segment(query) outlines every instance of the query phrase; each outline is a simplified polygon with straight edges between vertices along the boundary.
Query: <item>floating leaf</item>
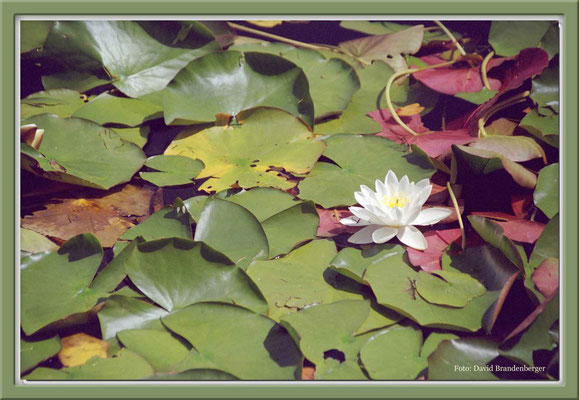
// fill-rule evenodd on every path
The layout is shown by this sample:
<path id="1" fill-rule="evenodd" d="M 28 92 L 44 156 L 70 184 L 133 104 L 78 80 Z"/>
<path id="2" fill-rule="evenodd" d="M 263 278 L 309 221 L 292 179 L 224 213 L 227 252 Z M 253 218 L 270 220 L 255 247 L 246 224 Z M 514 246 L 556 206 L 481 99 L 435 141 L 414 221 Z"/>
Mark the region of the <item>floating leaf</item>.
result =
<path id="1" fill-rule="evenodd" d="M 109 339 L 115 337 L 119 332 L 129 329 L 150 329 L 165 330 L 160 319 L 168 314 L 166 310 L 141 300 L 129 297 L 115 295 L 107 299 L 104 307 L 99 311 L 98 315 L 103 339 Z"/>
<path id="2" fill-rule="evenodd" d="M 107 297 L 107 294 L 90 289 L 89 286 L 101 262 L 103 255 L 102 249 L 97 239 L 89 233 L 75 237 L 66 242 L 59 250 L 28 264 L 21 272 L 21 323 L 25 334 L 30 335 L 48 324 L 59 320 L 73 314 L 85 312 L 92 308 L 100 297 Z"/>
<path id="3" fill-rule="evenodd" d="M 538 76 L 533 79 L 531 95 L 532 100 L 541 107 L 551 107 L 555 112 L 559 113 L 559 71 L 558 67 L 548 67 Z"/>
<path id="4" fill-rule="evenodd" d="M 546 162 L 546 156 L 544 151 L 541 146 L 536 143 L 534 139 L 524 136 L 486 136 L 478 139 L 468 146 L 472 148 L 485 150 L 494 152 L 503 156 L 512 161 L 519 162 L 527 161 L 538 158 L 543 158 Z"/>
<path id="5" fill-rule="evenodd" d="M 497 343 L 485 339 L 477 338 L 461 338 L 442 342 L 438 347 L 428 358 L 428 376 L 430 380 L 449 380 L 453 381 L 458 380 L 495 380 L 499 379 L 492 373 L 488 364 L 499 355 Z"/>
<path id="6" fill-rule="evenodd" d="M 94 357 L 105 358 L 109 357 L 107 353 L 110 343 L 91 336 L 84 333 L 78 333 L 61 339 L 62 344 L 62 348 L 58 354 L 60 362 L 66 367 L 74 367 L 82 365 Z"/>
<path id="7" fill-rule="evenodd" d="M 394 327 L 378 334 L 369 339 L 360 352 L 360 359 L 370 377 L 377 380 L 414 380 L 420 372 L 427 367 L 426 359 L 420 357 L 420 352 L 422 345 L 422 333 L 419 329 L 412 327 Z"/>
<path id="8" fill-rule="evenodd" d="M 521 255 L 513 243 L 509 239 L 505 237 L 503 229 L 497 224 L 483 217 L 472 215 L 467 217 L 472 226 L 481 237 L 488 243 L 502 252 L 515 266 L 521 270 L 523 270 L 524 266 L 523 260 Z"/>
<path id="9" fill-rule="evenodd" d="M 341 219 L 352 216 L 352 213 L 347 210 L 339 209 L 325 209 L 318 207 L 317 210 L 320 221 L 317 232 L 317 237 L 333 237 L 345 233 L 353 233 L 359 230 L 355 227 L 347 226 L 340 223 Z"/>
<path id="10" fill-rule="evenodd" d="M 138 97 L 162 90 L 176 74 L 192 60 L 219 48 L 218 44 L 212 40 L 212 35 L 197 22 L 191 23 L 190 31 L 196 33 L 199 38 L 198 48 L 192 49 L 165 46 L 157 41 L 138 22 L 114 20 L 94 20 L 90 21 L 57 21 L 47 38 L 44 47 L 42 69 L 44 87 L 48 89 L 57 88 L 67 88 L 84 91 L 110 82 L 129 97 Z M 149 21 L 161 29 L 163 22 L 157 21 Z"/>
<path id="11" fill-rule="evenodd" d="M 137 126 L 150 119 L 159 118 L 162 114 L 162 107 L 144 100 L 127 98 L 112 96 L 107 93 L 102 93 L 77 109 L 72 116 L 93 121 L 101 125 L 110 123 L 131 126 Z"/>
<path id="12" fill-rule="evenodd" d="M 132 143 L 123 141 L 114 131 L 102 127 L 92 122 L 76 118 L 62 119 L 54 115 L 40 115 L 28 119 L 26 123 L 33 123 L 45 131 L 42 142 L 37 152 L 31 148 L 23 149 L 24 155 L 22 162 L 25 169 L 44 177 L 54 180 L 102 189 L 108 189 L 116 185 L 130 180 L 135 172 L 139 170 L 145 161 L 145 155 L 139 147 Z"/>
<path id="13" fill-rule="evenodd" d="M 399 32 L 407 29 L 412 26 L 410 25 L 387 21 L 371 21 L 349 20 L 340 21 L 340 26 L 344 28 L 369 34 L 376 35 Z M 432 41 L 448 41 L 448 36 L 441 30 L 428 30 L 424 29 L 423 43 L 426 44 Z M 461 38 L 460 34 L 456 32 L 452 32 L 456 38 Z"/>
<path id="14" fill-rule="evenodd" d="M 549 55 L 551 59 L 559 53 L 559 49 L 560 45 L 559 40 L 559 23 L 560 22 L 556 21 L 551 23 L 551 25 L 541 40 L 540 47 L 544 49 Z"/>
<path id="15" fill-rule="evenodd" d="M 263 296 L 243 271 L 234 265 L 223 255 L 202 244 L 186 240 L 174 238 L 146 242 L 138 244 L 132 248 L 132 252 L 127 256 L 124 265 L 126 271 L 132 282 L 147 296 L 168 311 L 172 311 L 183 308 L 198 302 L 217 301 L 237 304 L 261 313 L 266 313 L 267 309 Z"/>
<path id="16" fill-rule="evenodd" d="M 53 90 L 42 91 L 32 94 L 21 100 L 20 115 L 21 119 L 25 120 L 33 116 L 41 114 L 54 114 L 62 118 L 72 117 L 73 113 L 85 104 L 85 96 L 76 91 L 68 89 L 51 89 Z"/>
<path id="17" fill-rule="evenodd" d="M 376 60 L 380 60 L 386 63 L 396 71 L 400 71 L 407 68 L 407 65 L 403 55 L 416 53 L 421 48 L 423 37 L 424 25 L 415 25 L 404 30 L 388 34 L 369 36 L 351 40 L 339 43 L 339 47 L 348 54 L 369 63 Z"/>
<path id="18" fill-rule="evenodd" d="M 130 350 L 140 355 L 149 362 L 156 372 L 166 372 L 174 370 L 177 365 L 185 359 L 189 351 L 186 345 L 180 340 L 170 333 L 166 331 L 138 329 L 139 330 L 124 330 L 118 333 L 118 336 L 123 345 Z"/>
<path id="19" fill-rule="evenodd" d="M 283 328 L 268 318 L 237 306 L 211 303 L 200 303 L 185 308 L 163 319 L 163 323 L 170 329 L 186 339 L 206 361 L 212 363 L 218 369 L 242 379 L 290 380 L 298 376 L 302 360 L 301 355 L 290 336 Z"/>
<path id="20" fill-rule="evenodd" d="M 559 115 L 551 112 L 547 109 L 540 110 L 547 115 L 538 114 L 540 113 L 534 108 L 521 120 L 520 126 L 528 132 L 539 139 L 556 148 L 559 148 Z"/>
<path id="21" fill-rule="evenodd" d="M 549 28 L 551 21 L 492 21 L 489 37 L 489 42 L 493 47 L 497 55 L 506 56 L 512 56 L 517 55 L 523 49 L 531 47 L 537 47 L 543 37 Z"/>
<path id="22" fill-rule="evenodd" d="M 314 50 L 299 48 L 279 43 L 264 43 L 236 45 L 229 48 L 230 50 L 263 52 L 280 56 L 292 62 L 302 69 L 308 81 L 310 93 L 314 104 L 315 118 L 344 110 L 350 102 L 354 93 L 360 88 L 360 83 L 354 68 L 341 59 L 326 57 Z"/>
<path id="23" fill-rule="evenodd" d="M 190 63 L 180 71 L 163 92 L 163 106 L 167 125 L 177 119 L 198 122 L 213 122 L 218 114 L 236 115 L 242 111 L 261 106 L 280 108 L 303 119 L 309 126 L 313 126 L 313 104 L 309 93 L 308 82 L 304 72 L 294 64 L 281 57 L 268 54 L 253 52 L 241 53 L 236 51 L 210 53 Z M 232 80 L 231 76 L 238 77 Z M 198 95 L 205 92 L 204 96 Z"/>
<path id="24" fill-rule="evenodd" d="M 54 197 L 41 209 L 25 216 L 21 222 L 22 226 L 45 235 L 65 241 L 79 234 L 86 233 L 92 233 L 101 242 L 104 247 L 112 247 L 120 236 L 138 222 L 149 215 L 149 207 L 153 191 L 149 188 L 129 184 L 109 191 L 105 194 L 90 192 L 76 192 L 65 197 Z"/>
<path id="25" fill-rule="evenodd" d="M 24 228 L 20 228 L 20 250 L 32 253 L 44 252 L 48 252 L 53 251 L 58 249 L 58 246 L 53 242 L 44 236 L 34 231 Z"/>
<path id="26" fill-rule="evenodd" d="M 400 253 L 382 260 L 368 267 L 365 275 L 365 279 L 371 287 L 379 303 L 400 313 L 412 319 L 423 326 L 427 326 L 463 329 L 476 332 L 481 326 L 482 316 L 496 297 L 493 293 L 489 292 L 482 296 L 474 298 L 463 308 L 446 307 L 428 303 L 417 293 L 415 284 L 418 273 L 405 263 Z"/>
<path id="27" fill-rule="evenodd" d="M 559 214 L 556 214 L 547 224 L 544 229 L 543 232 L 537 241 L 529 260 L 529 271 L 531 271 L 547 258 L 559 258 Z"/>
<path id="28" fill-rule="evenodd" d="M 173 238 L 192 239 L 192 234 L 190 218 L 187 212 L 180 211 L 176 206 L 168 206 L 156 212 L 139 224 L 126 231 L 120 238 L 124 240 L 132 240 L 141 236 L 144 240 L 149 241 L 165 238 Z"/>
<path id="29" fill-rule="evenodd" d="M 178 135 L 165 152 L 165 155 L 180 155 L 201 160 L 206 165 L 197 179 L 210 178 L 199 187 L 204 191 L 220 191 L 235 186 L 245 188 L 257 186 L 269 186 L 285 189 L 295 186 L 295 182 L 289 181 L 281 171 L 303 174 L 309 172 L 325 147 L 323 142 L 314 140 L 314 136 L 305 124 L 288 113 L 273 109 L 255 109 L 237 116 L 241 124 L 224 128 L 218 126 L 206 129 L 192 135 L 186 130 Z"/>
<path id="30" fill-rule="evenodd" d="M 423 271 L 419 272 L 415 283 L 417 292 L 427 301 L 434 304 L 445 305 L 456 307 L 464 307 L 474 298 L 486 294 L 486 289 L 482 284 L 467 274 L 449 270 L 441 270 L 430 273 Z"/>
<path id="31" fill-rule="evenodd" d="M 434 170 L 425 158 L 415 154 L 402 151 L 397 144 L 381 137 L 354 135 L 338 135 L 326 139 L 327 147 L 323 155 L 334 161 L 337 165 L 326 162 L 318 162 L 314 168 L 299 185 L 299 198 L 311 200 L 325 208 L 355 204 L 354 193 L 363 185 L 374 186 L 375 179 L 384 179 L 388 170 L 392 170 L 399 176 L 407 175 L 410 181 L 417 181 L 432 176 Z M 366 154 L 363 159 L 359 154 Z"/>
<path id="32" fill-rule="evenodd" d="M 449 229 L 447 230 L 431 230 L 424 233 L 425 238 L 427 242 L 427 248 L 423 251 L 418 250 L 408 247 L 407 249 L 409 261 L 412 265 L 421 267 L 424 271 L 431 272 L 436 271 L 441 269 L 440 260 L 444 250 L 449 247 L 450 244 L 461 236 L 461 229 Z"/>
<path id="33" fill-rule="evenodd" d="M 26 341 L 21 339 L 20 344 L 20 372 L 22 373 L 34 367 L 41 362 L 57 354 L 60 350 L 62 346 L 58 336 L 53 337 L 45 340 L 37 341 Z"/>
<path id="34" fill-rule="evenodd" d="M 267 238 L 269 245 L 269 258 L 288 253 L 298 244 L 315 238 L 319 222 L 319 218 L 315 206 L 313 202 L 305 202 L 287 209 L 269 218 L 262 222 L 262 226 Z"/>
<path id="35" fill-rule="evenodd" d="M 393 69 L 381 61 L 377 61 L 357 71 L 360 81 L 361 88 L 353 95 L 352 100 L 348 106 L 338 118 L 317 124 L 314 129 L 316 134 L 331 135 L 344 133 L 351 134 L 374 134 L 380 131 L 379 125 L 366 115 L 370 112 L 380 108 L 383 95 L 383 91 L 390 76 L 394 73 Z M 405 102 L 407 94 L 407 83 L 401 85 L 394 84 L 391 91 L 391 97 L 393 102 Z"/>
<path id="36" fill-rule="evenodd" d="M 160 172 L 140 172 L 140 177 L 158 186 L 168 186 L 188 184 L 192 183 L 192 179 L 195 178 L 204 167 L 203 162 L 187 157 L 172 155 L 157 155 L 147 159 L 144 165 Z"/>
<path id="37" fill-rule="evenodd" d="M 258 188 L 260 187 L 240 192 L 224 199 L 242 206 L 248 210 L 261 222 L 263 222 L 268 219 L 293 207 L 302 203 L 292 195 L 284 191 L 271 188 Z"/>
<path id="38" fill-rule="evenodd" d="M 555 344 L 549 332 L 551 327 L 559 317 L 559 296 L 556 295 L 550 299 L 547 299 L 545 303 L 542 307 L 539 315 L 534 317 L 536 318 L 530 327 L 523 333 L 518 341 L 512 346 L 507 345 L 501 351 L 501 355 L 529 365 L 534 366 L 533 353 L 537 350 L 550 350 L 554 348 Z"/>
<path id="39" fill-rule="evenodd" d="M 29 21 L 24 20 L 20 21 L 20 52 L 23 53 L 29 52 L 43 47 L 45 40 L 49 33 L 54 23 L 53 21 L 43 21 L 39 20 L 35 21 L 33 20 Z"/>
<path id="40" fill-rule="evenodd" d="M 244 270 L 253 259 L 260 259 L 267 258 L 269 251 L 268 239 L 259 221 L 246 209 L 236 204 L 217 198 L 212 198 L 205 203 L 196 225 L 194 240 L 203 242 L 226 256 Z"/>
<path id="41" fill-rule="evenodd" d="M 298 312 L 281 316 L 281 322 L 295 338 L 298 345 L 305 357 L 316 365 L 323 364 L 332 352 L 340 354 L 341 362 L 356 361 L 359 350 L 369 338 L 353 336 L 368 315 L 370 308 L 369 302 L 360 300 L 344 300 L 328 304 L 312 305 Z M 339 314 L 340 318 L 336 318 Z"/>
<path id="42" fill-rule="evenodd" d="M 327 380 L 334 381 L 338 380 L 359 381 L 368 380 L 368 378 L 361 369 L 359 363 L 356 361 L 347 361 L 341 362 L 333 358 L 327 358 L 322 363 L 317 365 L 315 371 L 313 379 L 316 380 Z"/>
<path id="43" fill-rule="evenodd" d="M 555 293 L 559 286 L 559 260 L 555 258 L 547 258 L 533 271 L 532 280 L 540 292 L 547 298 L 551 297 Z"/>
<path id="44" fill-rule="evenodd" d="M 315 240 L 291 252 L 286 257 L 267 261 L 254 261 L 247 270 L 248 274 L 259 288 L 266 299 L 269 307 L 269 316 L 276 321 L 282 316 L 296 311 L 310 305 L 318 303 L 326 303 L 343 298 L 361 297 L 339 291 L 332 287 L 324 277 L 324 273 L 336 252 L 334 243 L 326 240 Z"/>
<path id="45" fill-rule="evenodd" d="M 548 218 L 553 218 L 559 211 L 559 163 L 555 163 L 544 167 L 539 173 L 537 182 L 537 186 L 533 194 L 533 199 L 536 206 L 543 211 Z"/>

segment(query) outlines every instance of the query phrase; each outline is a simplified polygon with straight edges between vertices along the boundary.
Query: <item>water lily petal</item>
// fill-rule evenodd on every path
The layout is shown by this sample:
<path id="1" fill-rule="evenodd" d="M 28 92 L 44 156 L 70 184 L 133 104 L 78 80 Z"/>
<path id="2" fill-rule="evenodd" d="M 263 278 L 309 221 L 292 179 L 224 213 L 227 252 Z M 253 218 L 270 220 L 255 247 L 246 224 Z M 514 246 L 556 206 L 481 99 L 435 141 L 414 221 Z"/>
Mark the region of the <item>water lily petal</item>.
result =
<path id="1" fill-rule="evenodd" d="M 410 183 L 407 174 L 400 179 L 398 190 L 399 196 L 406 197 L 412 194 L 409 189 L 410 189 Z"/>
<path id="2" fill-rule="evenodd" d="M 384 243 L 390 240 L 397 234 L 398 230 L 399 229 L 395 227 L 386 226 L 382 227 L 381 227 L 373 232 L 372 237 L 372 238 L 375 243 Z"/>
<path id="3" fill-rule="evenodd" d="M 417 218 L 421 211 L 422 203 L 420 203 L 420 198 L 415 197 L 408 203 L 404 206 L 403 211 L 403 217 L 400 225 L 407 225 L 413 221 Z"/>
<path id="4" fill-rule="evenodd" d="M 387 189 L 385 183 L 378 179 L 376 179 L 375 184 L 376 192 L 378 197 L 383 198 L 387 195 Z"/>
<path id="5" fill-rule="evenodd" d="M 389 197 L 390 196 L 397 194 L 398 190 L 398 184 L 399 186 L 398 180 L 395 174 L 392 170 L 389 170 L 386 176 L 385 181 L 385 185 L 387 189 L 387 193 Z"/>
<path id="6" fill-rule="evenodd" d="M 453 212 L 449 209 L 442 208 L 432 207 L 434 208 L 429 208 L 422 210 L 415 220 L 410 223 L 413 225 L 432 225 L 449 216 Z"/>
<path id="7" fill-rule="evenodd" d="M 404 244 L 415 249 L 420 250 L 425 250 L 427 247 L 427 242 L 424 236 L 420 230 L 413 226 L 408 225 L 399 228 L 396 235 L 399 240 Z"/>
<path id="8" fill-rule="evenodd" d="M 370 225 L 363 228 L 349 237 L 348 242 L 356 244 L 364 244 L 373 243 L 372 234 L 381 227 L 378 225 Z"/>
<path id="9" fill-rule="evenodd" d="M 340 223 L 346 226 L 366 226 L 372 224 L 368 221 L 362 220 L 359 218 L 355 216 L 350 216 L 352 217 L 348 217 L 340 219 Z"/>
<path id="10" fill-rule="evenodd" d="M 427 185 L 427 186 L 416 189 L 419 191 L 417 196 L 420 206 L 421 206 L 426 202 L 430 195 L 432 190 L 432 185 Z"/>
<path id="11" fill-rule="evenodd" d="M 415 184 L 416 188 L 423 188 L 430 185 L 430 180 L 427 178 L 421 180 Z"/>
<path id="12" fill-rule="evenodd" d="M 357 217 L 361 220 L 376 224 L 380 222 L 380 220 L 371 212 L 368 209 L 359 207 L 349 207 L 349 211 L 351 212 Z"/>

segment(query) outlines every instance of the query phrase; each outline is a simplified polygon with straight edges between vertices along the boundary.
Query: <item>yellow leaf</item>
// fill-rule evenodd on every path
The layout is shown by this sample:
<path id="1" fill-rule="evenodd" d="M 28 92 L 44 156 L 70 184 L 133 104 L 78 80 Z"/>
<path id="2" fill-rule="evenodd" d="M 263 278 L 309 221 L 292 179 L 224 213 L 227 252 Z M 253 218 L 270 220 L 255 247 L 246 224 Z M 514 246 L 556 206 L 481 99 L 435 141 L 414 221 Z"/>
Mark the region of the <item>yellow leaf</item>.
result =
<path id="1" fill-rule="evenodd" d="M 257 26 L 268 28 L 270 28 L 274 27 L 283 23 L 283 21 L 273 20 L 261 20 L 257 21 L 247 21 L 247 22 Z"/>
<path id="2" fill-rule="evenodd" d="M 419 113 L 423 111 L 425 108 L 419 105 L 421 104 L 418 103 L 415 103 L 402 107 L 397 111 L 397 115 L 402 116 L 411 116 Z"/>
<path id="3" fill-rule="evenodd" d="M 65 367 L 73 367 L 85 364 L 89 360 L 94 357 L 106 358 L 108 357 L 107 353 L 110 343 L 83 333 L 81 333 L 70 336 L 61 339 L 62 344 L 62 348 L 58 355 L 61 362 Z"/>

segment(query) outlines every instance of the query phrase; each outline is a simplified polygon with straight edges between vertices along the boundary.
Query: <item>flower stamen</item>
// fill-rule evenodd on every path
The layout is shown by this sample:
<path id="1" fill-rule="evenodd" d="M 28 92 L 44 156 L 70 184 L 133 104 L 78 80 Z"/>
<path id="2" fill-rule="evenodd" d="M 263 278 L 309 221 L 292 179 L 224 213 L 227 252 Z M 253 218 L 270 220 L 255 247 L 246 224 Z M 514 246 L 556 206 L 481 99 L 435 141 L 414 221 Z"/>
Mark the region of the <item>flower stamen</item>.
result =
<path id="1" fill-rule="evenodd" d="M 405 206 L 408 201 L 406 197 L 400 197 L 397 195 L 393 197 L 385 196 L 384 196 L 383 200 L 383 204 L 388 207 L 390 208 L 394 208 L 396 207 L 401 208 Z"/>

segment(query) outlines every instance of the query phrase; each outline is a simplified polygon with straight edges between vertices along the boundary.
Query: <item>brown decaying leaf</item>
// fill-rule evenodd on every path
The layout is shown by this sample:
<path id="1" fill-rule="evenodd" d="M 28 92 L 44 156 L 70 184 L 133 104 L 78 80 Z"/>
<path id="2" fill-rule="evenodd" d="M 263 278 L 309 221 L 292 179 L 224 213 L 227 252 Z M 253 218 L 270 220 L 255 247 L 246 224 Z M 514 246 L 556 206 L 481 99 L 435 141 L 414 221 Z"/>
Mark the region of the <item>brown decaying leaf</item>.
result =
<path id="1" fill-rule="evenodd" d="M 412 265 L 421 267 L 422 270 L 429 272 L 441 270 L 441 265 L 440 261 L 443 252 L 450 244 L 461 236 L 461 229 L 450 229 L 448 230 L 432 230 L 424 233 L 424 235 L 428 244 L 426 250 L 422 251 L 408 247 L 407 249 L 409 261 Z"/>
<path id="2" fill-rule="evenodd" d="M 517 216 L 501 212 L 483 212 L 473 211 L 472 214 L 481 216 L 492 219 L 503 228 L 504 235 L 510 239 L 515 241 L 533 244 L 539 238 L 546 224 L 521 218 Z"/>
<path id="3" fill-rule="evenodd" d="M 344 209 L 325 209 L 318 207 L 316 209 L 318 213 L 320 220 L 317 232 L 317 236 L 322 237 L 333 237 L 343 233 L 353 233 L 361 228 L 346 226 L 341 224 L 340 219 L 352 216 L 352 213 Z"/>
<path id="4" fill-rule="evenodd" d="M 150 215 L 150 203 L 155 189 L 150 187 L 128 184 L 124 186 L 110 190 L 99 196 L 84 198 L 82 190 L 70 196 L 53 198 L 50 202 L 45 204 L 44 208 L 24 217 L 21 222 L 21 226 L 60 241 L 65 241 L 81 233 L 91 233 L 95 235 L 104 247 L 112 247 L 121 234 Z"/>
<path id="5" fill-rule="evenodd" d="M 557 290 L 559 286 L 559 260 L 556 258 L 551 258 L 549 257 L 544 260 L 534 271 L 532 275 L 532 280 L 540 292 L 546 297 L 552 296 Z"/>
<path id="6" fill-rule="evenodd" d="M 305 366 L 302 368 L 302 372 L 301 379 L 304 380 L 314 380 L 315 371 L 315 367 L 313 366 Z"/>
<path id="7" fill-rule="evenodd" d="M 108 353 L 107 352 L 111 344 L 110 343 L 83 333 L 78 333 L 61 339 L 62 348 L 58 354 L 59 359 L 65 367 L 73 367 L 83 365 L 93 357 L 108 358 Z"/>

